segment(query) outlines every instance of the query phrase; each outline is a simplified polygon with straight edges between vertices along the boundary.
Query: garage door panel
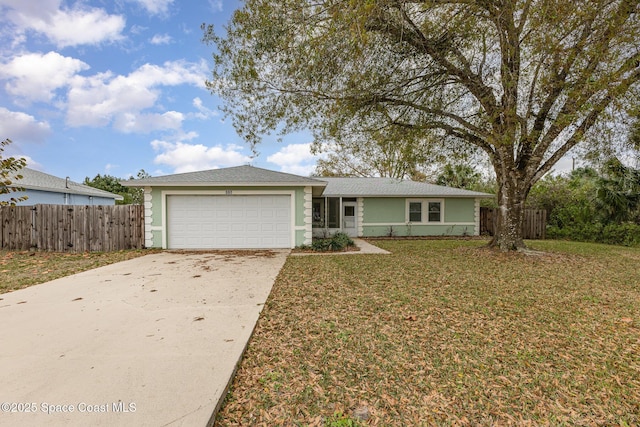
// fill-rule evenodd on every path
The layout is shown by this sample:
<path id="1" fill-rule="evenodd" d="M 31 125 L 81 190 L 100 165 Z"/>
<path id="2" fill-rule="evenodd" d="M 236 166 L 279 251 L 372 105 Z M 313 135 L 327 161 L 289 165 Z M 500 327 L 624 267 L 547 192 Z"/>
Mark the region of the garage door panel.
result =
<path id="1" fill-rule="evenodd" d="M 224 211 L 218 210 L 214 212 L 214 216 L 216 220 L 227 220 L 231 218 L 231 213 L 228 211 Z"/>
<path id="2" fill-rule="evenodd" d="M 231 231 L 235 233 L 236 232 L 240 233 L 245 232 L 246 228 L 246 224 L 238 223 L 232 223 L 230 227 Z"/>
<path id="3" fill-rule="evenodd" d="M 230 223 L 226 222 L 224 223 L 219 223 L 215 224 L 215 231 L 219 233 L 231 232 L 230 226 Z"/>
<path id="4" fill-rule="evenodd" d="M 254 233 L 256 233 L 260 231 L 260 224 L 258 223 L 252 222 L 246 224 L 246 231 Z"/>
<path id="5" fill-rule="evenodd" d="M 288 230 L 290 228 L 283 224 L 276 224 L 276 230 L 274 230 L 278 233 L 286 233 Z"/>
<path id="6" fill-rule="evenodd" d="M 167 247 L 172 248 L 198 249 L 215 248 L 289 248 L 291 244 L 292 229 L 291 208 L 291 197 L 287 195 L 220 196 L 200 195 L 169 195 L 167 199 Z"/>

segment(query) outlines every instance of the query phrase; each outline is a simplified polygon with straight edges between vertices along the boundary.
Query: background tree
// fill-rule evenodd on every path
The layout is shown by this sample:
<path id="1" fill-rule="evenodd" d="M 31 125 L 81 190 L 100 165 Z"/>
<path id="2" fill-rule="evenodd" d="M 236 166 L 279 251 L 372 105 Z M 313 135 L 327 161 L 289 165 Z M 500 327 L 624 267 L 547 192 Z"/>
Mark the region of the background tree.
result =
<path id="1" fill-rule="evenodd" d="M 589 167 L 576 169 L 567 175 L 547 175 L 533 186 L 526 207 L 534 209 L 543 209 L 547 211 L 547 224 L 552 227 L 562 228 L 571 227 L 577 224 L 593 223 L 596 219 L 596 212 L 594 204 L 594 196 L 596 189 L 596 183 L 598 179 L 598 172 L 594 169 Z"/>
<path id="2" fill-rule="evenodd" d="M 385 177 L 423 181 L 426 177 L 427 166 L 439 160 L 437 155 L 429 144 L 409 139 L 411 134 L 394 129 L 395 132 L 371 132 L 367 134 L 367 141 L 362 141 L 357 137 L 344 139 L 328 144 L 316 142 L 311 146 L 313 154 L 327 153 L 326 158 L 317 161 L 315 174 L 319 176 Z"/>
<path id="3" fill-rule="evenodd" d="M 127 187 L 131 196 L 133 204 L 144 204 L 144 188 L 135 187 Z M 139 179 L 151 177 L 152 176 L 143 169 L 141 169 L 136 175 L 136 177 L 130 176 L 129 180 L 135 179 Z"/>
<path id="4" fill-rule="evenodd" d="M 637 201 L 640 194 L 640 171 L 623 165 L 615 158 L 605 163 L 599 170 L 591 167 L 580 168 L 567 175 L 547 175 L 532 188 L 527 204 L 531 208 L 547 210 L 548 215 L 547 230 L 547 237 L 593 242 L 628 245 L 640 245 L 640 208 Z"/>
<path id="5" fill-rule="evenodd" d="M 640 224 L 640 170 L 625 166 L 620 160 L 614 157 L 608 160 L 603 166 L 600 177 L 596 182 L 595 201 L 595 205 L 598 211 L 598 216 L 603 222 L 612 223 L 633 222 Z"/>
<path id="6" fill-rule="evenodd" d="M 14 186 L 15 182 L 23 178 L 19 173 L 22 168 L 26 167 L 27 163 L 24 158 L 6 157 L 6 159 L 3 155 L 5 147 L 12 143 L 11 139 L 6 139 L 0 142 L 0 194 L 9 194 L 13 192 L 17 192 L 22 191 L 22 189 Z M 23 196 L 21 197 L 12 197 L 7 200 L 0 200 L 0 206 L 15 205 L 21 201 L 27 200 L 27 196 Z"/>
<path id="7" fill-rule="evenodd" d="M 611 120 L 625 115 L 625 107 L 637 97 L 640 66 L 638 0 L 492 0 L 482 1 L 328 0 L 248 0 L 234 14 L 223 38 L 216 35 L 211 27 L 204 26 L 204 41 L 216 43 L 215 66 L 208 87 L 226 101 L 225 109 L 240 135 L 252 143 L 271 130 L 291 131 L 310 128 L 318 141 L 338 141 L 375 130 L 397 128 L 446 142 L 450 147 L 472 146 L 484 151 L 493 165 L 498 185 L 498 227 L 493 243 L 505 251 L 524 247 L 521 231 L 525 201 L 533 185 L 548 172 L 557 161 L 584 140 L 594 148 L 598 142 L 612 144 L 610 139 L 593 137 Z"/>
<path id="8" fill-rule="evenodd" d="M 99 189 L 123 196 L 123 201 L 116 201 L 117 204 L 144 204 L 144 190 L 141 188 L 126 187 L 120 183 L 126 180 L 109 175 L 104 175 L 98 174 L 92 179 L 85 177 L 83 184 Z M 151 176 L 142 169 L 138 173 L 136 178 L 145 178 Z M 128 179 L 134 179 L 133 177 Z"/>
<path id="9" fill-rule="evenodd" d="M 446 186 L 471 190 L 475 190 L 480 186 L 482 179 L 482 175 L 471 166 L 466 164 L 455 164 L 447 163 L 436 179 L 436 184 Z"/>

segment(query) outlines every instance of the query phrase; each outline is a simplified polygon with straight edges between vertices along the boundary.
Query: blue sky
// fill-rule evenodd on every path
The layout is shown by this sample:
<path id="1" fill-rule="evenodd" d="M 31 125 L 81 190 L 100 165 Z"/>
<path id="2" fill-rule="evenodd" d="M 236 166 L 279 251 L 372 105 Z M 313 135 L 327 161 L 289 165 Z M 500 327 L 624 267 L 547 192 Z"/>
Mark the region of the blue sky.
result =
<path id="1" fill-rule="evenodd" d="M 313 172 L 315 159 L 309 152 L 310 134 L 288 135 L 279 143 L 276 137 L 266 137 L 258 148 L 259 156 L 252 160 L 250 148 L 235 132 L 229 120 L 225 121 L 218 109 L 222 101 L 205 90 L 204 81 L 210 76 L 212 47 L 201 43 L 201 23 L 213 23 L 219 31 L 241 2 L 233 0 L 114 0 L 63 1 L 59 0 L 0 0 L 0 139 L 10 138 L 14 141 L 5 154 L 27 157 L 29 167 L 77 181 L 100 174 L 128 177 L 143 169 L 155 176 L 165 174 L 232 166 L 250 163 L 255 166 L 304 175 Z"/>

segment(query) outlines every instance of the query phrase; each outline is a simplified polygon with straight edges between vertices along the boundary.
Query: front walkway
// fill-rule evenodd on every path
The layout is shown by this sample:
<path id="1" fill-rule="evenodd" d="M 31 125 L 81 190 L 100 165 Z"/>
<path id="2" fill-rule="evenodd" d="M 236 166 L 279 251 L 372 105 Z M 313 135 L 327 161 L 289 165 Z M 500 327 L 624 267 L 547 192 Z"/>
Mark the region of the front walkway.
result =
<path id="1" fill-rule="evenodd" d="M 354 243 L 360 248 L 360 252 L 355 252 L 353 253 L 370 254 L 390 254 L 390 252 L 380 248 L 364 240 L 357 238 L 353 238 Z"/>

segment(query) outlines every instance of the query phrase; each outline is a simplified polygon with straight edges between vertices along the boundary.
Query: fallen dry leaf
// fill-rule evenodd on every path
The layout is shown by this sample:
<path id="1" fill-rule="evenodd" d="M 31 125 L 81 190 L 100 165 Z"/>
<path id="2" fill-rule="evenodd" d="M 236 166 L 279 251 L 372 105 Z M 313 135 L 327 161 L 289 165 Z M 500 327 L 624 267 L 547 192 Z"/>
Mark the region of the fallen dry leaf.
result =
<path id="1" fill-rule="evenodd" d="M 215 426 L 325 425 L 355 425 L 353 410 L 366 401 L 371 417 L 358 426 L 479 425 L 640 425 L 640 372 L 636 365 L 640 347 L 636 329 L 617 327 L 632 307 L 640 307 L 640 249 L 558 242 L 530 242 L 531 247 L 546 254 L 533 257 L 479 249 L 483 241 L 385 240 L 377 243 L 392 255 L 345 257 L 289 257 L 277 278 L 234 379 L 230 392 L 215 420 Z"/>

